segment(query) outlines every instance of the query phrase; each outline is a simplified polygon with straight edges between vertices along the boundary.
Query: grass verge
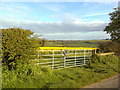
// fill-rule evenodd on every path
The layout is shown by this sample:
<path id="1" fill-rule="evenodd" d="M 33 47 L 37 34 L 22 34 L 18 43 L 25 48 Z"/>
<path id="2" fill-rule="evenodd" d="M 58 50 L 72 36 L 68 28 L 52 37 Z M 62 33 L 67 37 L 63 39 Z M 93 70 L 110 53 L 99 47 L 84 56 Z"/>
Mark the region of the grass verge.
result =
<path id="1" fill-rule="evenodd" d="M 20 64 L 18 65 L 16 70 L 11 70 L 9 71 L 6 66 L 3 66 L 2 79 L 2 88 L 81 88 L 89 84 L 100 81 L 101 80 L 110 77 L 119 73 L 120 72 L 118 68 L 118 63 L 120 60 L 117 56 L 112 55 L 106 56 L 98 56 L 94 55 L 87 65 L 80 67 L 67 68 L 59 70 L 51 70 L 50 67 L 46 67 L 26 65 L 24 64 L 25 65 Z"/>

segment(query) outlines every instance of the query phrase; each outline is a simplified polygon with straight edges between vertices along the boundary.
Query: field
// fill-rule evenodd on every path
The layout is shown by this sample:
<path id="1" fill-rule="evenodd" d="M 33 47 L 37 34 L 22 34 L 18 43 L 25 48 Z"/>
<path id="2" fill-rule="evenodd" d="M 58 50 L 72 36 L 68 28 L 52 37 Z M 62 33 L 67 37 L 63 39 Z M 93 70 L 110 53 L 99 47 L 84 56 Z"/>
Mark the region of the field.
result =
<path id="1" fill-rule="evenodd" d="M 59 46 L 72 47 L 98 47 L 100 43 L 105 42 L 111 41 L 109 40 L 48 40 L 50 41 L 46 42 L 45 46 L 50 47 L 55 46 Z"/>

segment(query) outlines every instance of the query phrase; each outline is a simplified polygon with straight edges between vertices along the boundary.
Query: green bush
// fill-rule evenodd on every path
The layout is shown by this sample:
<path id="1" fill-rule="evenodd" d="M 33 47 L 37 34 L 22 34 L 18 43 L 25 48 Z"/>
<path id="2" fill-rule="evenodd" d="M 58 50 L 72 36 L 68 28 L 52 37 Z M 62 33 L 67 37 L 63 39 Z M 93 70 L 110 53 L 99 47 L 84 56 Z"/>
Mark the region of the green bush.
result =
<path id="1" fill-rule="evenodd" d="M 36 51 L 35 51 L 38 46 L 38 44 L 37 39 L 33 38 L 32 36 L 34 33 L 29 30 L 25 30 L 20 28 L 10 28 L 6 29 L 1 29 L 2 31 L 2 62 L 9 67 L 9 69 L 15 68 L 16 64 L 16 62 L 27 63 L 28 63 L 28 60 L 33 59 L 35 54 L 36 54 Z"/>
<path id="2" fill-rule="evenodd" d="M 115 55 L 120 55 L 120 43 L 115 42 L 111 41 L 107 42 L 103 42 L 99 44 L 99 49 L 100 47 L 101 52 L 115 52 L 117 54 Z"/>

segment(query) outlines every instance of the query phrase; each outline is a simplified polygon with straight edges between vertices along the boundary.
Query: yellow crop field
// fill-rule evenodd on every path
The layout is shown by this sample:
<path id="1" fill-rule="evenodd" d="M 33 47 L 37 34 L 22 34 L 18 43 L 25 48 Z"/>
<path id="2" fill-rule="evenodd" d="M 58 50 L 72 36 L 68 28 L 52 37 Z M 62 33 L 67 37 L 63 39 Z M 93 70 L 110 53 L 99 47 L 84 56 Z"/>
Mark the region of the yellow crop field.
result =
<path id="1" fill-rule="evenodd" d="M 83 47 L 40 47 L 36 50 L 77 50 L 75 49 L 79 50 L 77 49 L 86 50 L 95 50 L 99 48 L 95 48 Z"/>

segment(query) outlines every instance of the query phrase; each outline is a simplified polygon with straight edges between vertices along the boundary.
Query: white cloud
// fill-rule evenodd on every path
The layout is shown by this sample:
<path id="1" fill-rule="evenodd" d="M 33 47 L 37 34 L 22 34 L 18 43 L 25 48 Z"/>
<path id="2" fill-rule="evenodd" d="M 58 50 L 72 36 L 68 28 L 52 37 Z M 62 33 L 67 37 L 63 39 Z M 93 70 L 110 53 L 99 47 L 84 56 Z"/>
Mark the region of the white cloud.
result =
<path id="1" fill-rule="evenodd" d="M 98 13 L 94 14 L 85 15 L 82 17 L 88 17 L 97 16 L 104 15 L 108 15 L 108 13 Z"/>
<path id="2" fill-rule="evenodd" d="M 26 5 L 18 3 L 8 3 L 10 4 L 6 3 L 2 3 L 2 9 L 1 7 L 2 11 L 7 11 L 15 13 L 23 14 L 28 12 L 31 12 L 31 8 L 26 6 Z M 23 13 L 23 12 L 24 12 L 25 13 Z"/>
<path id="3" fill-rule="evenodd" d="M 44 7 L 52 11 L 58 11 L 62 10 L 65 6 L 63 5 L 55 4 L 51 5 L 53 4 L 49 5 L 50 4 L 47 5 L 46 3 L 45 5 L 41 5 Z"/>
<path id="4" fill-rule="evenodd" d="M 75 14 L 71 13 L 62 13 L 62 14 L 49 16 L 57 20 L 64 22 L 71 22 L 75 23 L 76 22 L 84 21 L 84 19 L 76 17 Z"/>
<path id="5" fill-rule="evenodd" d="M 52 34 L 44 35 L 44 38 L 47 38 L 53 40 L 85 40 L 98 39 L 103 39 L 110 38 L 110 36 L 108 35 L 106 35 L 106 33 L 102 31 L 97 31 L 93 32 L 89 32 L 83 33 L 79 32 L 75 33 L 58 33 Z"/>
<path id="6" fill-rule="evenodd" d="M 25 29 L 29 29 L 34 32 L 39 33 L 48 39 L 53 39 L 54 36 L 57 39 L 78 39 L 76 38 L 81 39 L 79 38 L 83 35 L 84 38 L 87 39 L 86 37 L 88 34 L 89 38 L 89 39 L 96 38 L 101 38 L 99 37 L 103 38 L 107 36 L 104 36 L 105 34 L 100 35 L 99 32 L 104 32 L 103 31 L 103 30 L 107 24 L 107 23 L 100 21 L 84 22 L 79 21 L 79 22 L 74 21 L 64 22 L 65 21 L 57 22 L 44 22 L 38 21 L 40 22 L 30 21 L 17 21 L 13 19 L 9 19 L 6 18 L 2 19 L 2 26 L 0 26 L 1 27 L 20 27 Z M 95 36 L 94 33 L 94 32 L 98 32 Z M 93 34 L 90 34 L 91 33 Z"/>
<path id="7" fill-rule="evenodd" d="M 4 11 L 7 10 L 11 12 L 16 13 L 16 15 L 13 14 L 11 15 L 8 14 L 3 17 L 2 20 L 2 25 L 1 23 L 0 27 L 8 28 L 9 27 L 20 27 L 25 29 L 29 29 L 34 32 L 42 34 L 45 38 L 50 39 L 87 39 L 87 35 L 89 39 L 98 38 L 102 38 L 107 37 L 106 34 L 101 33 L 100 35 L 99 32 L 102 32 L 107 23 L 103 21 L 96 20 L 88 22 L 84 22 L 84 19 L 79 18 L 77 17 L 72 13 L 63 13 L 65 14 L 50 16 L 58 20 L 60 21 L 58 22 L 49 22 L 35 21 L 17 20 L 18 18 L 13 16 L 17 16 L 20 15 L 19 18 L 24 15 L 24 17 L 29 18 L 33 18 L 26 13 L 30 12 L 29 13 L 31 12 L 31 8 L 29 8 L 23 5 L 24 4 L 10 5 L 10 3 L 8 7 L 6 3 L 4 6 L 3 4 L 4 10 Z M 51 8 L 48 8 L 51 6 L 47 6 L 45 7 L 54 11 L 62 10 L 57 6 L 55 6 Z M 55 8 L 57 9 L 54 8 L 57 7 L 59 8 Z M 94 33 L 97 32 L 99 33 Z"/>
<path id="8" fill-rule="evenodd" d="M 12 19 L 19 19 L 17 20 L 21 19 L 19 20 L 24 19 L 22 20 L 27 19 L 34 19 L 35 17 L 30 16 L 32 15 L 31 12 L 33 9 L 21 3 L 2 3 L 2 5 L 0 9 L 1 9 L 1 15 L 3 18 L 7 18 L 10 19 L 8 18 Z M 19 17 L 20 18 L 18 18 L 18 17 Z"/>

